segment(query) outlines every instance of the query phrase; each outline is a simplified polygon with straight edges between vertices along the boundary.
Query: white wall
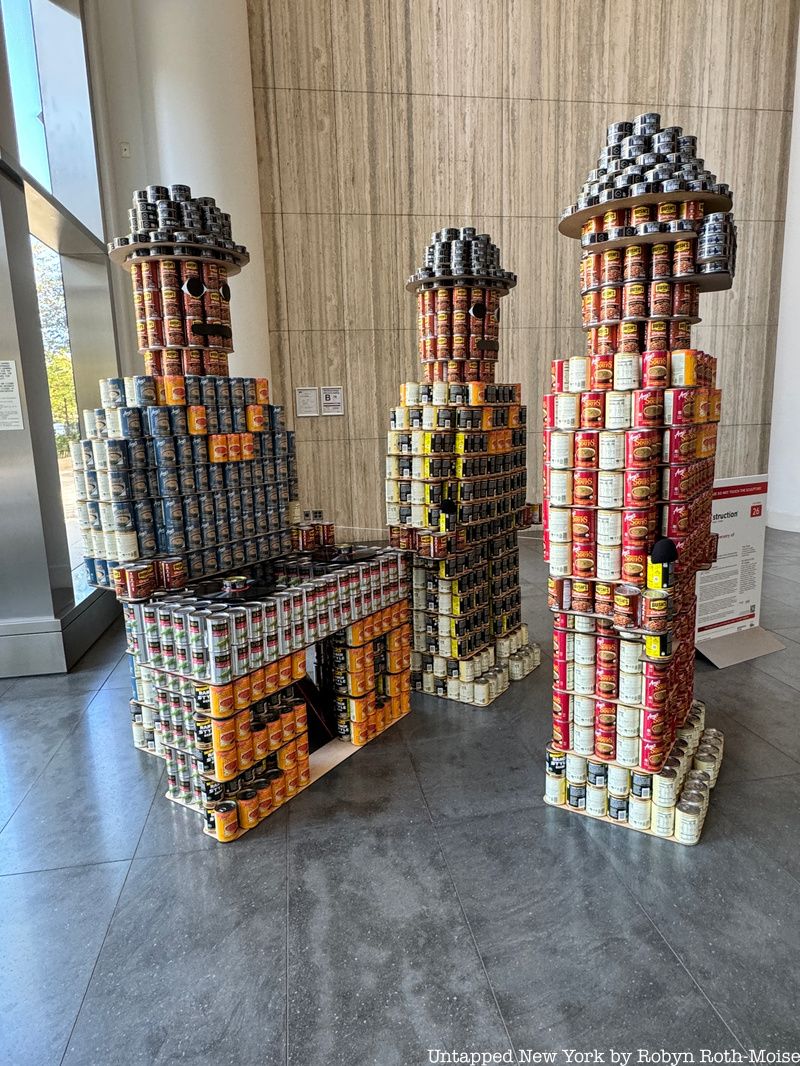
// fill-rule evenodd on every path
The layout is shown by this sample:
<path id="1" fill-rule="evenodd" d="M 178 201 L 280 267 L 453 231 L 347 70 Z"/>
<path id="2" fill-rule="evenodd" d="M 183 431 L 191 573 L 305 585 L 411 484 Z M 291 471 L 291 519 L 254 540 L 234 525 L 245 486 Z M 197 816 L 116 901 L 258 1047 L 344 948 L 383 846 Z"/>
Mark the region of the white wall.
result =
<path id="1" fill-rule="evenodd" d="M 767 505 L 767 523 L 769 527 L 800 532 L 800 347 L 797 334 L 798 301 L 800 297 L 800 260 L 797 255 L 800 244 L 800 63 L 795 81 L 791 137 L 791 149 L 787 188 L 786 209 L 773 399 L 769 462 L 769 489 Z"/>
<path id="2" fill-rule="evenodd" d="M 232 324 L 236 352 L 230 363 L 234 373 L 269 375 L 270 367 L 263 252 L 246 0 L 85 0 L 87 33 L 103 180 L 106 189 L 105 218 L 108 237 L 126 232 L 131 190 L 150 184 L 188 183 L 196 195 L 214 195 L 222 209 L 231 213 L 234 239 L 248 248 L 252 260 L 232 282 Z M 129 318 L 124 327 L 123 361 L 131 373 L 140 362 L 133 363 Z M 130 145 L 130 158 L 122 158 L 120 143 Z"/>

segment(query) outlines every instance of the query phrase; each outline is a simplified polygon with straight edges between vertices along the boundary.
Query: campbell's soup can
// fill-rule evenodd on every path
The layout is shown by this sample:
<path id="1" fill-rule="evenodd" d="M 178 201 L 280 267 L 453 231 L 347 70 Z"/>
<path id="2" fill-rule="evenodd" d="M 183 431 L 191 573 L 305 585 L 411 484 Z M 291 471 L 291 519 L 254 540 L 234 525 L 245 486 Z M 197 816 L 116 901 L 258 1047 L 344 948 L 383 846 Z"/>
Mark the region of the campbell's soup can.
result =
<path id="1" fill-rule="evenodd" d="M 597 457 L 596 465 L 602 470 L 622 470 L 625 465 L 625 436 L 620 431 L 603 431 L 598 434 Z"/>
<path id="2" fill-rule="evenodd" d="M 593 468 L 597 467 L 598 451 L 598 442 L 599 434 L 597 430 L 579 430 L 574 435 L 574 467 L 579 468 Z"/>
<path id="3" fill-rule="evenodd" d="M 626 392 L 610 391 L 605 394 L 605 428 L 609 430 L 628 429 L 631 425 L 631 393 Z"/>

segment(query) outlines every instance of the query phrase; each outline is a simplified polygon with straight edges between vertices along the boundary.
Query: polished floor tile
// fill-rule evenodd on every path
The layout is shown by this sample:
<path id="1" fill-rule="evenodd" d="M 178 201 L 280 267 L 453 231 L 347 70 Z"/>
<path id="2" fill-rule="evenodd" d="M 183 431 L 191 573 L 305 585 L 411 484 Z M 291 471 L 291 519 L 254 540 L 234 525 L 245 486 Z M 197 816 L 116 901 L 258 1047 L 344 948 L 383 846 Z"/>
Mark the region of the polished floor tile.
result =
<path id="1" fill-rule="evenodd" d="M 718 804 L 714 796 L 700 846 L 689 848 L 583 820 L 590 838 L 596 844 L 595 857 L 605 857 L 680 959 L 728 1027 L 745 1047 L 773 1049 L 796 1043 L 798 992 L 794 977 L 800 945 L 800 885 L 761 847 L 736 830 L 735 822 L 726 816 L 723 795 Z M 609 833 L 619 837 L 610 848 Z"/>
<path id="2" fill-rule="evenodd" d="M 0 996 L 2 1000 L 2 1060 L 16 1066 L 41 1066 L 60 1062 L 130 864 L 125 861 L 105 864 L 0 877 L 0 911 L 3 928 L 2 965 L 0 969 Z"/>
<path id="3" fill-rule="evenodd" d="M 697 990 L 682 966 L 618 876 L 606 856 L 587 841 L 583 820 L 546 807 L 538 812 L 523 811 L 475 818 L 438 827 L 444 853 L 515 1045 L 550 1050 L 574 1046 L 580 1034 L 590 1034 L 593 1048 L 665 1046 L 691 1050 L 728 1043 L 732 1036 Z"/>
<path id="4" fill-rule="evenodd" d="M 283 1062 L 285 1056 L 286 937 L 285 837 L 266 839 L 258 849 L 240 850 L 233 846 L 212 851 L 133 861 L 63 1061 L 70 1066 L 107 1066 L 111 1063 L 150 1066 L 186 1061 L 194 1066 Z"/>
<path id="5" fill-rule="evenodd" d="M 431 824 L 332 834 L 319 830 L 289 845 L 289 1065 L 375 1063 L 391 1066 L 427 1061 L 427 1049 L 460 1047 L 503 1050 L 508 1046 L 506 1033 L 443 859 Z"/>

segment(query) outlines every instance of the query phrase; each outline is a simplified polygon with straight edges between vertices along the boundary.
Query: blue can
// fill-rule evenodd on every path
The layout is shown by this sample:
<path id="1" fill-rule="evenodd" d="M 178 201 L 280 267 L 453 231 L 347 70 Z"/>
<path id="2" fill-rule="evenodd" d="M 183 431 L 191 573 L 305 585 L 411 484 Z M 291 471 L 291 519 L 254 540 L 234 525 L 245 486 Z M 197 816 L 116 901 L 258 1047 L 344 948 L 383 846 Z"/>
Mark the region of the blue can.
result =
<path id="1" fill-rule="evenodd" d="M 232 515 L 229 523 L 231 540 L 241 540 L 244 536 L 244 529 L 243 520 L 240 515 Z"/>
<path id="2" fill-rule="evenodd" d="M 245 402 L 245 397 L 244 380 L 240 377 L 231 377 L 229 380 L 231 406 L 244 406 Z"/>
<path id="3" fill-rule="evenodd" d="M 247 432 L 247 422 L 245 409 L 242 407 L 234 407 L 232 412 L 233 426 L 233 432 L 240 433 Z"/>
<path id="4" fill-rule="evenodd" d="M 244 543 L 245 559 L 248 564 L 252 564 L 258 562 L 258 552 L 256 543 L 254 538 L 247 538 Z"/>
<path id="5" fill-rule="evenodd" d="M 84 469 L 94 469 L 94 458 L 93 441 L 90 439 L 84 439 L 79 442 L 82 458 L 82 464 Z"/>
<path id="6" fill-rule="evenodd" d="M 168 528 L 173 528 L 182 529 L 184 522 L 182 497 L 177 496 L 165 498 L 160 501 L 160 514 L 156 517 Z"/>
<path id="7" fill-rule="evenodd" d="M 175 439 L 171 436 L 156 437 L 153 442 L 155 465 L 159 467 L 175 468 L 177 464 L 177 453 Z"/>
<path id="8" fill-rule="evenodd" d="M 240 483 L 243 489 L 252 486 L 253 482 L 253 462 L 243 461 L 240 467 Z"/>
<path id="9" fill-rule="evenodd" d="M 195 467 L 195 480 L 198 493 L 199 492 L 205 492 L 209 491 L 209 473 L 208 464 L 200 464 Z"/>
<path id="10" fill-rule="evenodd" d="M 221 545 L 217 550 L 217 566 L 218 570 L 223 571 L 232 569 L 234 565 L 232 553 L 230 545 Z"/>
<path id="11" fill-rule="evenodd" d="M 158 485 L 159 495 L 163 497 L 179 496 L 180 489 L 177 468 L 172 468 L 160 467 L 157 472 Z"/>
<path id="12" fill-rule="evenodd" d="M 119 500 L 111 502 L 112 513 L 114 526 L 114 530 L 122 532 L 132 531 L 136 529 L 134 503 L 129 500 Z"/>
<path id="13" fill-rule="evenodd" d="M 185 532 L 181 529 L 164 529 L 164 550 L 171 554 L 178 553 L 183 553 L 186 549 L 186 537 Z"/>
<path id="14" fill-rule="evenodd" d="M 87 500 L 86 507 L 87 518 L 90 529 L 98 530 L 102 529 L 101 511 L 99 502 L 95 500 Z"/>
<path id="15" fill-rule="evenodd" d="M 253 490 L 249 489 L 243 489 L 240 491 L 241 511 L 244 516 L 252 516 L 254 513 Z"/>
<path id="16" fill-rule="evenodd" d="M 199 522 L 186 525 L 185 533 L 187 548 L 189 551 L 201 550 L 203 546 L 202 532 L 201 527 Z"/>
<path id="17" fill-rule="evenodd" d="M 155 555 L 158 549 L 158 541 L 155 526 L 137 530 L 137 535 L 139 544 L 140 558 L 151 557 Z"/>
<path id="18" fill-rule="evenodd" d="M 266 503 L 265 490 L 263 485 L 258 485 L 253 487 L 252 492 L 252 499 L 254 512 L 264 508 Z"/>
<path id="19" fill-rule="evenodd" d="M 246 562 L 246 555 L 243 544 L 240 540 L 239 542 L 234 542 L 231 549 L 232 555 L 232 566 L 238 568 L 244 566 Z"/>
<path id="20" fill-rule="evenodd" d="M 87 582 L 92 585 L 97 585 L 96 561 L 94 558 L 84 557 L 84 566 Z"/>
<path id="21" fill-rule="evenodd" d="M 230 527 L 228 519 L 223 517 L 218 517 L 215 522 L 217 537 L 217 543 L 222 544 L 226 543 L 231 540 L 230 533 Z"/>
<path id="22" fill-rule="evenodd" d="M 215 384 L 216 400 L 217 407 L 225 406 L 230 407 L 231 401 L 231 379 L 224 377 L 216 377 L 214 380 Z"/>
<path id="23" fill-rule="evenodd" d="M 233 427 L 233 418 L 230 408 L 218 408 L 217 412 L 218 432 L 227 434 L 234 432 Z"/>
<path id="24" fill-rule="evenodd" d="M 109 587 L 110 583 L 108 561 L 103 559 L 94 559 L 95 582 L 98 586 Z"/>
<path id="25" fill-rule="evenodd" d="M 253 405 L 257 403 L 257 397 L 256 380 L 252 377 L 244 377 L 243 382 L 245 403 L 248 405 Z"/>
<path id="26" fill-rule="evenodd" d="M 216 549 L 212 548 L 209 548 L 202 551 L 202 557 L 203 572 L 206 574 L 211 574 L 216 572 L 217 568 L 217 556 Z"/>
<path id="27" fill-rule="evenodd" d="M 224 480 L 226 488 L 230 491 L 238 491 L 241 483 L 239 464 L 238 462 L 224 464 Z"/>
<path id="28" fill-rule="evenodd" d="M 201 534 L 204 547 L 212 546 L 217 544 L 217 533 L 215 521 L 201 521 Z"/>
<path id="29" fill-rule="evenodd" d="M 158 472 L 156 468 L 152 467 L 145 471 L 148 488 L 147 495 L 148 495 L 154 498 L 159 496 Z"/>
<path id="30" fill-rule="evenodd" d="M 253 444 L 254 456 L 256 460 L 260 460 L 262 456 L 262 444 L 263 434 L 259 432 L 255 432 L 253 435 Z"/>
<path id="31" fill-rule="evenodd" d="M 202 521 L 213 521 L 214 517 L 214 506 L 213 495 L 209 492 L 205 491 L 197 494 L 199 516 Z"/>
<path id="32" fill-rule="evenodd" d="M 149 476 L 149 471 L 145 469 L 131 469 L 129 472 L 129 486 L 131 499 L 138 501 L 143 501 L 153 494 L 150 491 Z"/>
<path id="33" fill-rule="evenodd" d="M 108 469 L 127 469 L 129 465 L 129 461 L 128 442 L 124 439 L 110 438 L 106 441 L 106 450 Z"/>
<path id="34" fill-rule="evenodd" d="M 188 434 L 188 425 L 186 407 L 177 405 L 169 407 L 169 412 L 171 431 L 175 436 L 184 435 Z"/>
<path id="35" fill-rule="evenodd" d="M 131 498 L 131 485 L 129 476 L 127 471 L 123 470 L 114 469 L 108 471 L 110 497 L 112 501 L 117 500 L 127 500 Z"/>
<path id="36" fill-rule="evenodd" d="M 142 418 L 142 409 L 137 407 L 126 407 L 119 407 L 120 431 L 123 438 L 130 439 L 134 439 L 141 438 L 144 434 L 144 426 Z"/>
<path id="37" fill-rule="evenodd" d="M 179 485 L 181 494 L 185 495 L 197 493 L 197 487 L 194 468 L 192 466 L 184 465 L 178 468 Z"/>
<path id="38" fill-rule="evenodd" d="M 155 378 L 148 375 L 138 375 L 133 378 L 133 389 L 135 405 L 139 407 L 148 407 L 157 405 L 157 392 Z"/>
<path id="39" fill-rule="evenodd" d="M 185 385 L 186 404 L 189 406 L 202 405 L 203 401 L 202 396 L 201 378 L 197 375 L 186 375 L 184 379 Z"/>
<path id="40" fill-rule="evenodd" d="M 201 551 L 190 551 L 187 556 L 187 565 L 189 573 L 189 577 L 193 580 L 202 577 L 204 572 L 203 567 L 203 559 Z"/>
<path id="41" fill-rule="evenodd" d="M 101 402 L 105 408 L 121 407 L 126 403 L 124 378 L 118 377 L 99 379 L 99 389 Z"/>
<path id="42" fill-rule="evenodd" d="M 200 499 L 197 494 L 184 496 L 182 503 L 183 514 L 185 523 L 201 521 L 200 504 Z"/>
<path id="43" fill-rule="evenodd" d="M 269 554 L 269 538 L 265 535 L 258 535 L 255 539 L 257 553 L 259 558 L 266 558 Z"/>
<path id="44" fill-rule="evenodd" d="M 86 498 L 90 501 L 99 499 L 99 492 L 97 471 L 93 469 L 86 469 L 84 472 L 86 488 Z"/>
<path id="45" fill-rule="evenodd" d="M 216 463 L 214 464 L 209 464 L 208 471 L 208 476 L 209 490 L 213 492 L 223 491 L 225 487 L 224 473 L 222 467 L 229 464 Z"/>
<path id="46" fill-rule="evenodd" d="M 149 499 L 138 499 L 134 501 L 133 506 L 136 530 L 140 532 L 147 529 L 153 529 L 155 524 L 155 519 L 152 501 Z"/>
<path id="47" fill-rule="evenodd" d="M 207 434 L 215 434 L 219 432 L 219 422 L 218 413 L 216 407 L 206 407 L 206 414 Z M 202 437 L 198 439 L 205 440 Z"/>
<path id="48" fill-rule="evenodd" d="M 192 465 L 194 461 L 193 442 L 194 438 L 187 435 L 175 437 L 175 447 L 177 462 L 181 465 Z"/>
<path id="49" fill-rule="evenodd" d="M 191 457 L 191 461 L 196 464 L 201 463 L 206 463 L 208 460 L 208 447 L 206 438 L 203 436 L 190 436 Z"/>
<path id="50" fill-rule="evenodd" d="M 212 376 L 202 376 L 200 379 L 201 394 L 202 398 L 201 402 L 208 407 L 214 407 L 217 401 L 216 384 L 216 378 Z"/>
<path id="51" fill-rule="evenodd" d="M 235 490 L 230 490 L 227 494 L 227 511 L 230 516 L 241 515 L 242 511 L 241 498 L 239 492 Z"/>
<path id="52" fill-rule="evenodd" d="M 172 432 L 170 424 L 170 408 L 163 406 L 152 406 L 146 409 L 147 421 L 149 431 L 149 435 L 155 438 L 160 437 L 170 436 Z"/>
<path id="53" fill-rule="evenodd" d="M 242 517 L 242 523 L 245 537 L 255 537 L 256 533 L 256 527 L 254 515 L 248 515 Z"/>
<path id="54" fill-rule="evenodd" d="M 103 438 L 107 436 L 107 425 L 105 409 L 102 407 L 93 409 L 94 423 L 94 432 L 93 436 L 96 438 Z"/>
<path id="55" fill-rule="evenodd" d="M 227 492 L 216 492 L 212 493 L 212 497 L 214 505 L 215 518 L 223 517 L 227 518 L 228 514 L 228 499 Z"/>

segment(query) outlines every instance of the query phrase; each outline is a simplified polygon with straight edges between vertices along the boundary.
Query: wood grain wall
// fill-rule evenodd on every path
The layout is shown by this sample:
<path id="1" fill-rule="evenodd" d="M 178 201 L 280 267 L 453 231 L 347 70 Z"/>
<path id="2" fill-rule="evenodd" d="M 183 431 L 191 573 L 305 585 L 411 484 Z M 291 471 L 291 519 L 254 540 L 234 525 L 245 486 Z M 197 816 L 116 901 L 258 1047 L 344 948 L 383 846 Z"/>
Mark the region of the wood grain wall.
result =
<path id="1" fill-rule="evenodd" d="M 663 122 L 696 134 L 708 166 L 733 187 L 739 234 L 738 274 L 732 292 L 703 296 L 695 343 L 718 356 L 724 399 L 717 472 L 722 476 L 766 471 L 799 0 L 248 0 L 274 390 L 290 414 L 295 386 L 345 385 L 347 416 L 296 420 L 301 490 L 306 506 L 321 507 L 340 525 L 363 531 L 382 529 L 385 432 L 400 382 L 417 377 L 414 300 L 403 289 L 434 228 L 472 223 L 499 241 L 505 265 L 519 273 L 519 285 L 504 303 L 499 377 L 521 383 L 530 411 L 529 480 L 536 489 L 539 469 L 539 404 L 552 357 L 582 351 L 577 283 L 578 245 L 557 234 L 557 218 L 594 162 L 608 122 L 660 110 Z"/>

